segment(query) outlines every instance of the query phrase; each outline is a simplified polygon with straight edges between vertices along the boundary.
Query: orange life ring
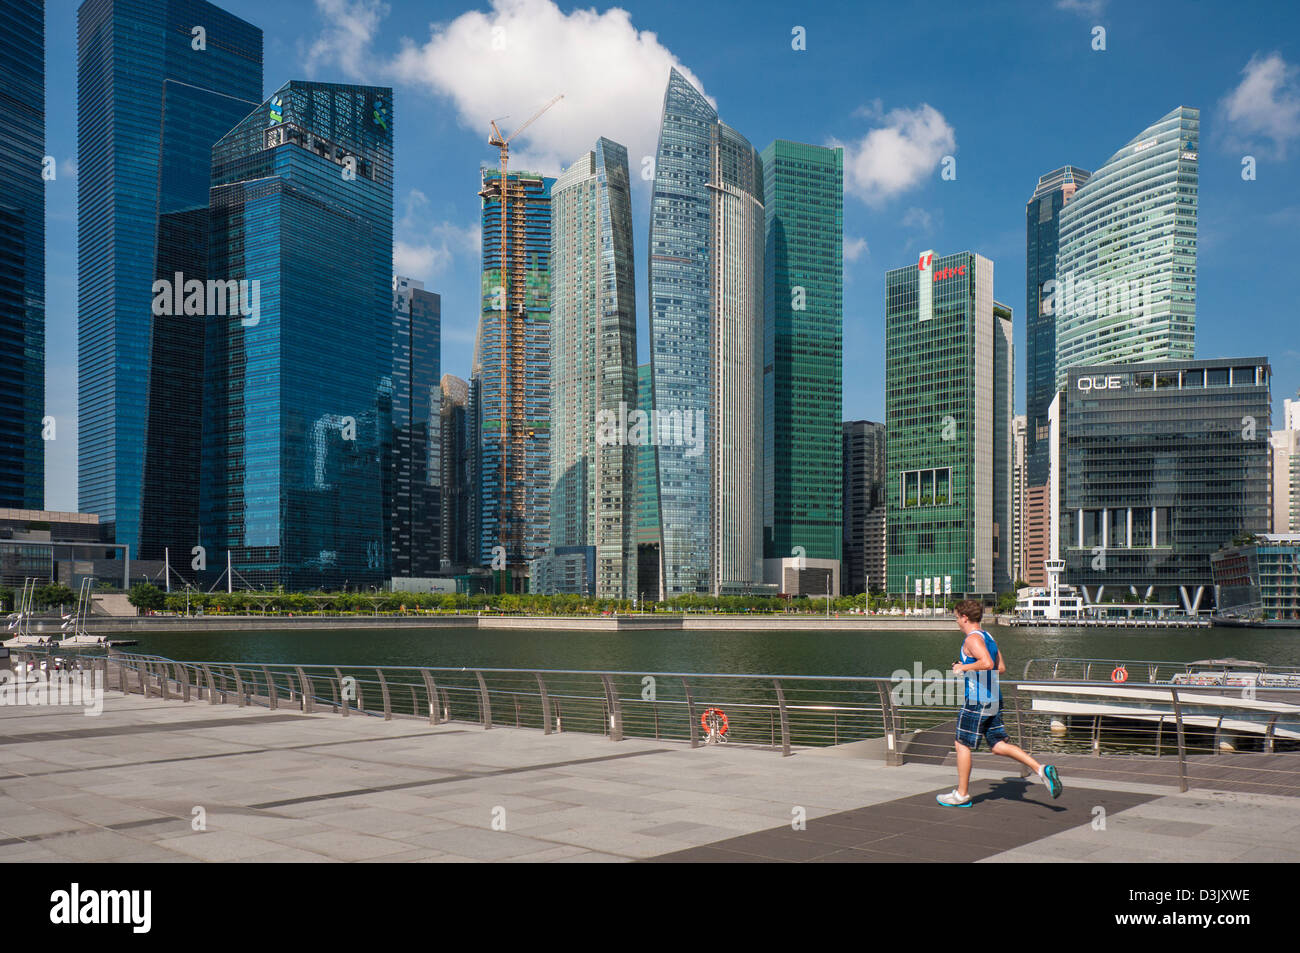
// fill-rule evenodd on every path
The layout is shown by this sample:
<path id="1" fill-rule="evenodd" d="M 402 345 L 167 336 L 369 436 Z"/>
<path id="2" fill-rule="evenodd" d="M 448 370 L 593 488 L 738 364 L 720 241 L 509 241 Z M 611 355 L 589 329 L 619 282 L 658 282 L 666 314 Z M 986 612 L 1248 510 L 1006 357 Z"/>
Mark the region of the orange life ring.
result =
<path id="1" fill-rule="evenodd" d="M 1121 683 L 1126 682 L 1129 676 L 1125 666 L 1121 665 L 1112 670 L 1111 676 L 1112 682 Z"/>
<path id="2" fill-rule="evenodd" d="M 709 722 L 710 715 L 716 715 L 720 722 L 720 726 L 717 732 L 721 735 L 725 735 L 728 730 L 728 720 L 726 715 L 721 709 L 711 708 L 705 711 L 701 717 L 701 723 L 707 733 L 711 730 Z"/>

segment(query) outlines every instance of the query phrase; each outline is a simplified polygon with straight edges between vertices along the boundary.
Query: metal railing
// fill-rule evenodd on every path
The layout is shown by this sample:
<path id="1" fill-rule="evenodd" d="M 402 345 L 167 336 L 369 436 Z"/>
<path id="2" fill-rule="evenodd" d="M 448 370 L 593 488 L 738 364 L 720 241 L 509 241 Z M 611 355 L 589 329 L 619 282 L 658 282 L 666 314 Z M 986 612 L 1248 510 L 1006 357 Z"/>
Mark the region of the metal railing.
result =
<path id="1" fill-rule="evenodd" d="M 1187 676 L 1195 673 L 1218 674 L 1225 678 L 1231 673 L 1255 673 L 1265 675 L 1289 675 L 1300 671 L 1300 666 L 1280 666 L 1226 659 L 1210 664 L 1206 662 L 1181 662 L 1085 658 L 1048 658 L 1031 658 L 1024 667 L 1024 679 L 1048 680 L 1115 681 L 1112 676 L 1120 666 L 1124 668 L 1124 680 L 1135 679 L 1151 683 L 1167 683 L 1177 676 Z"/>
<path id="2" fill-rule="evenodd" d="M 942 763 L 953 751 L 955 709 L 962 703 L 962 682 L 872 677 L 629 672 L 179 661 L 157 656 L 113 651 L 106 655 L 81 653 L 70 664 L 102 671 L 106 689 L 158 698 L 356 717 L 425 719 L 432 725 L 451 723 L 535 729 L 543 734 L 567 731 L 602 734 L 614 741 L 632 738 L 685 742 L 694 747 L 721 742 L 780 750 L 786 756 L 799 749 L 867 742 L 865 754 L 896 766 L 908 761 Z M 1251 790 L 1300 793 L 1300 690 L 1270 690 L 1250 699 L 1227 692 L 1151 683 L 1101 684 L 1093 680 L 1057 679 L 1003 683 L 1001 712 L 1010 742 L 1025 750 L 1105 766 L 1109 775 L 1153 783 L 1178 783 L 1181 790 L 1249 781 Z M 51 653 L 14 651 L 15 669 L 49 663 Z M 1144 674 L 1142 666 L 1167 664 L 1128 661 L 1129 671 Z"/>

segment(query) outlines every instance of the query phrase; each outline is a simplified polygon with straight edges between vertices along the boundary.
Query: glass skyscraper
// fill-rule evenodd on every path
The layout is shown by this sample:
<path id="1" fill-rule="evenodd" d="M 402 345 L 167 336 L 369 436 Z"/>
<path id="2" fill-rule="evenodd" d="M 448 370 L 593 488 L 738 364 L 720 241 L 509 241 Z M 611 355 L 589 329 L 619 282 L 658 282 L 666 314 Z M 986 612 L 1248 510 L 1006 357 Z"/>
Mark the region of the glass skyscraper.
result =
<path id="1" fill-rule="evenodd" d="M 476 549 L 471 544 L 470 522 L 473 481 L 472 456 L 469 421 L 469 385 L 464 379 L 445 373 L 441 379 L 441 483 L 442 557 L 448 568 L 464 569 L 472 563 Z"/>
<path id="2" fill-rule="evenodd" d="M 473 403 L 477 430 L 477 565 L 493 566 L 497 547 L 502 547 L 512 590 L 522 589 L 525 563 L 544 555 L 550 528 L 550 313 L 551 195 L 554 179 L 530 172 L 509 172 L 506 188 L 508 214 L 503 224 L 501 172 L 484 168 L 482 175 L 482 304 L 476 349 Z M 506 261 L 503 268 L 503 226 Z"/>
<path id="3" fill-rule="evenodd" d="M 1057 391 L 1055 373 L 1056 347 L 1056 320 L 1053 303 L 1059 242 L 1059 223 L 1062 210 L 1091 176 L 1090 172 L 1071 166 L 1066 166 L 1041 176 L 1026 209 L 1026 400 L 1025 461 L 1027 486 L 1040 486 L 1046 481 L 1049 464 L 1047 442 L 1049 428 L 1048 409 Z"/>
<path id="4" fill-rule="evenodd" d="M 40 0 L 0 0 L 0 137 L 0 352 L 6 356 L 0 367 L 0 508 L 44 509 L 44 443 L 42 436 L 45 382 L 44 353 L 45 325 L 45 184 L 42 165 L 45 148 L 44 3 Z"/>
<path id="5" fill-rule="evenodd" d="M 637 448 L 636 496 L 637 596 L 652 599 L 659 593 L 660 551 L 660 526 L 656 455 L 656 447 L 650 442 Z M 651 364 L 638 365 L 637 408 L 647 413 L 654 409 Z"/>
<path id="6" fill-rule="evenodd" d="M 1052 308 L 1056 318 L 1055 388 L 1063 388 L 1069 368 L 1114 363 L 1190 359 L 1194 354 L 1197 241 L 1199 110 L 1180 106 L 1137 135 L 1092 174 L 1060 213 L 1059 240 Z"/>
<path id="7" fill-rule="evenodd" d="M 776 140 L 763 151 L 766 242 L 765 259 L 765 324 L 764 557 L 790 557 L 798 545 L 809 558 L 840 560 L 842 550 L 841 449 L 843 284 L 843 149 Z"/>
<path id="8" fill-rule="evenodd" d="M 387 475 L 392 487 L 386 487 L 389 517 L 388 533 L 392 576 L 426 578 L 438 574 L 445 545 L 442 533 L 441 400 L 441 295 L 424 290 L 423 282 L 394 275 L 393 308 L 391 465 Z"/>
<path id="9" fill-rule="evenodd" d="M 666 89 L 655 168 L 649 254 L 651 343 L 662 542 L 662 592 L 668 598 L 687 593 L 721 594 L 751 590 L 762 586 L 763 471 L 764 232 L 762 159 L 742 135 L 719 121 L 715 109 L 675 68 Z"/>
<path id="10" fill-rule="evenodd" d="M 288 83 L 229 132 L 212 150 L 212 273 L 247 284 L 257 309 L 211 319 L 207 338 L 202 509 L 203 538 L 209 552 L 232 554 L 235 571 L 249 583 L 296 588 L 381 585 L 386 577 L 384 475 L 390 462 L 383 451 L 392 413 L 393 102 L 391 89 L 295 81 Z"/>
<path id="11" fill-rule="evenodd" d="M 993 300 L 993 262 L 969 251 L 942 257 L 923 251 L 917 264 L 886 272 L 886 399 L 888 592 L 913 595 L 993 594 L 1011 587 L 1013 439 L 1013 334 L 1011 309 Z"/>
<path id="12" fill-rule="evenodd" d="M 1125 602 L 1153 598 L 1197 612 L 1213 603 L 1211 556 L 1239 535 L 1270 531 L 1270 480 L 1271 370 L 1265 357 L 1113 364 L 1070 369 L 1067 378 L 1059 550 L 1066 565 L 1065 581 L 1082 587 L 1089 602 L 1117 596 Z"/>
<path id="13" fill-rule="evenodd" d="M 602 137 L 589 152 L 561 174 L 551 190 L 551 364 L 550 548 L 594 547 L 594 595 L 600 598 L 629 598 L 636 593 L 635 482 L 639 446 L 628 443 L 632 433 L 627 421 L 637 406 L 636 324 L 631 200 L 626 148 Z"/>
<path id="14" fill-rule="evenodd" d="M 173 286 L 231 276 L 208 270 L 208 199 L 213 145 L 262 101 L 262 30 L 203 0 L 85 0 L 78 9 L 79 506 L 111 526 L 115 542 L 129 544 L 133 558 L 161 559 L 166 546 L 183 553 L 185 564 L 198 537 L 204 338 L 209 326 L 203 295 L 184 307 Z"/>

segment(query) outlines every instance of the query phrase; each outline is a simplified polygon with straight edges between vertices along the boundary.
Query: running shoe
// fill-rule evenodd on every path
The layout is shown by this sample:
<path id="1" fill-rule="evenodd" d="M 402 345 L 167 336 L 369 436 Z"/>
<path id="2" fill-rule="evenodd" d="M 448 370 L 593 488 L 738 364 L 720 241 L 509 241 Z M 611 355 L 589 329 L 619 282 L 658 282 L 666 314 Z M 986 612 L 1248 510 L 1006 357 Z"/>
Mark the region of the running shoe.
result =
<path id="1" fill-rule="evenodd" d="M 937 802 L 944 806 L 955 807 L 963 807 L 968 808 L 972 806 L 972 800 L 969 795 L 962 797 L 955 788 L 952 792 L 935 796 Z"/>
<path id="2" fill-rule="evenodd" d="M 1045 782 L 1051 795 L 1054 799 L 1059 797 L 1063 787 L 1058 775 L 1057 770 L 1054 765 L 1045 765 L 1043 769 L 1043 774 Z"/>

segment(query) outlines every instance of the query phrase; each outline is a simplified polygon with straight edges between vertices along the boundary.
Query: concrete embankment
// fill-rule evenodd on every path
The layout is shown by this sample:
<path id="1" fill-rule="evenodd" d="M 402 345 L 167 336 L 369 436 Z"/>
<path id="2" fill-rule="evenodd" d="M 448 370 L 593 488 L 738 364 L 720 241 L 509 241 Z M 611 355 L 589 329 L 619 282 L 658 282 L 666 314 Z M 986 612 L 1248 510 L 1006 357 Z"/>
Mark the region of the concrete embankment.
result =
<path id="1" fill-rule="evenodd" d="M 94 617 L 86 627 L 92 634 L 112 636 L 134 632 L 346 629 L 403 628 L 475 628 L 481 630 L 537 630 L 626 632 L 645 631 L 757 631 L 808 632 L 931 631 L 951 625 L 951 617 L 905 618 L 885 616 L 745 615 L 676 615 L 664 614 L 585 617 L 535 616 L 485 614 L 439 615 L 264 616 L 209 615 L 192 617 L 162 615 L 109 619 Z M 57 620 L 43 620 L 33 623 L 33 632 L 51 634 L 59 631 Z"/>

